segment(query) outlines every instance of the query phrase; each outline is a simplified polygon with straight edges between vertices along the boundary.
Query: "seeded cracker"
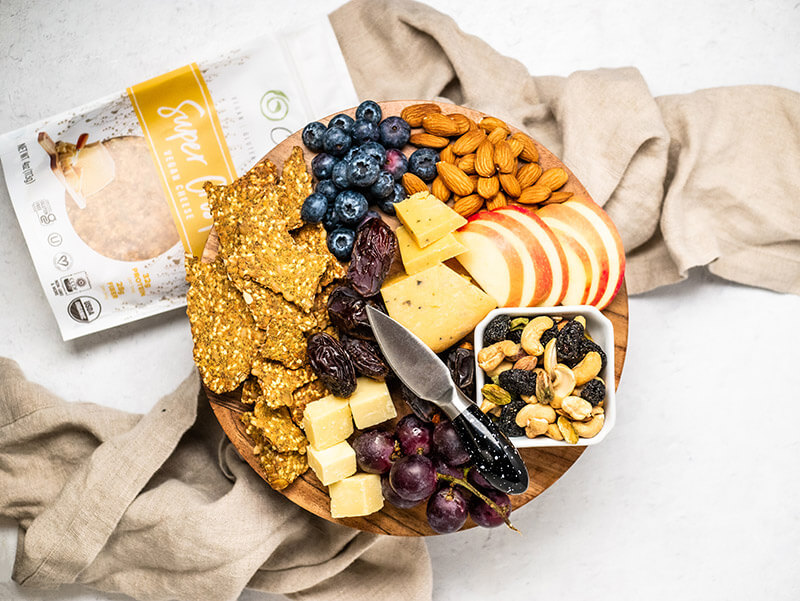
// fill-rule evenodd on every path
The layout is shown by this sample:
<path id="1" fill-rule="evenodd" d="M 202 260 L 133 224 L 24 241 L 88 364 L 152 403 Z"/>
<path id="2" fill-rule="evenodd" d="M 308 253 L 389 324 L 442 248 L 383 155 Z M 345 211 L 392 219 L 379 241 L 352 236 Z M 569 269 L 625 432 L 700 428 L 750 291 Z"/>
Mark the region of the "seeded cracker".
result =
<path id="1" fill-rule="evenodd" d="M 305 454 L 308 442 L 303 432 L 292 420 L 288 408 L 284 407 L 273 409 L 267 408 L 263 402 L 258 402 L 253 412 L 244 413 L 241 418 L 246 427 L 246 434 L 251 437 L 256 444 L 256 450 L 261 450 L 266 446 L 280 453 L 293 451 Z"/>
<path id="2" fill-rule="evenodd" d="M 214 392 L 221 393 L 233 390 L 249 375 L 250 369 L 264 340 L 264 333 L 256 328 L 255 323 L 247 309 L 240 293 L 229 281 L 221 260 L 210 263 L 201 263 L 199 259 L 186 255 L 187 279 L 191 286 L 187 294 L 187 314 L 189 318 L 194 342 L 193 355 L 205 385 Z"/>
<path id="3" fill-rule="evenodd" d="M 283 193 L 284 201 L 282 205 L 284 217 L 288 225 L 288 229 L 293 230 L 303 225 L 300 213 L 304 200 L 313 192 L 311 178 L 307 171 L 302 149 L 296 146 L 284 164 L 280 182 L 280 187 Z"/>
<path id="4" fill-rule="evenodd" d="M 269 408 L 276 409 L 281 406 L 292 406 L 292 392 L 307 383 L 318 379 L 308 364 L 298 369 L 290 369 L 277 362 L 257 357 L 252 366 L 252 374 L 257 377 L 262 391 L 264 401 Z"/>
<path id="5" fill-rule="evenodd" d="M 307 404 L 327 396 L 329 392 L 321 380 L 315 380 L 299 388 L 292 393 L 292 405 L 290 408 L 293 420 L 297 425 L 302 423 L 304 411 Z"/>
<path id="6" fill-rule="evenodd" d="M 266 446 L 260 455 L 260 461 L 262 466 L 265 471 L 267 483 L 275 490 L 281 490 L 285 488 L 299 476 L 305 472 L 308 467 L 306 455 L 294 452 L 278 453 Z"/>

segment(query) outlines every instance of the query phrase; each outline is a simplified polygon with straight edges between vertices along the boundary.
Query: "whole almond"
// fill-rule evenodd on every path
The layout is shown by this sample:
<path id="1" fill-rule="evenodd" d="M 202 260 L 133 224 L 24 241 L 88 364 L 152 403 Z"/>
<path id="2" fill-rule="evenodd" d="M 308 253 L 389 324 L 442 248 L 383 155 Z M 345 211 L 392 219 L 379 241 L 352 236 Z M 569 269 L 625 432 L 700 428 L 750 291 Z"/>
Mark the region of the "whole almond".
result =
<path id="1" fill-rule="evenodd" d="M 511 149 L 512 154 L 515 158 L 519 156 L 523 149 L 523 143 L 518 139 L 511 136 L 506 141 L 509 145 L 510 151 Z"/>
<path id="2" fill-rule="evenodd" d="M 451 144 L 441 150 L 439 156 L 439 160 L 441 160 L 455 165 L 458 161 L 458 157 L 453 153 L 452 148 L 452 144 Z"/>
<path id="3" fill-rule="evenodd" d="M 542 173 L 542 169 L 538 163 L 525 163 L 518 168 L 516 175 L 516 177 L 522 189 L 526 188 L 534 184 L 538 180 Z"/>
<path id="4" fill-rule="evenodd" d="M 500 173 L 498 177 L 500 185 L 506 194 L 515 198 L 520 196 L 522 188 L 520 183 L 514 175 L 510 173 Z"/>
<path id="5" fill-rule="evenodd" d="M 465 115 L 458 113 L 452 113 L 447 115 L 455 122 L 459 129 L 458 134 L 459 135 L 466 133 L 468 131 L 477 127 L 471 119 Z"/>
<path id="6" fill-rule="evenodd" d="M 475 130 L 470 130 L 458 138 L 453 144 L 453 150 L 454 154 L 462 156 L 475 152 L 478 147 L 486 138 L 486 133 L 481 129 L 473 129 Z"/>
<path id="7" fill-rule="evenodd" d="M 409 141 L 411 144 L 419 147 L 442 148 L 446 147 L 449 143 L 449 138 L 438 136 L 428 133 L 417 133 L 411 135 Z"/>
<path id="8" fill-rule="evenodd" d="M 495 196 L 499 190 L 499 182 L 497 176 L 493 176 L 489 177 L 479 177 L 476 188 L 478 194 L 485 199 L 489 199 Z"/>
<path id="9" fill-rule="evenodd" d="M 472 153 L 462 156 L 456 164 L 463 171 L 468 174 L 475 174 L 475 164 L 476 154 Z"/>
<path id="10" fill-rule="evenodd" d="M 497 168 L 501 173 L 513 173 L 516 169 L 516 159 L 513 154 L 509 145 L 504 139 L 495 143 L 494 152 L 494 161 Z M 492 139 L 490 135 L 488 139 Z"/>
<path id="11" fill-rule="evenodd" d="M 478 147 L 476 152 L 475 169 L 478 175 L 485 177 L 489 177 L 495 173 L 494 156 L 494 145 L 486 138 Z"/>
<path id="12" fill-rule="evenodd" d="M 462 196 L 470 195 L 474 190 L 474 185 L 467 174 L 455 166 L 445 162 L 440 161 L 436 163 L 437 171 L 443 182 L 453 193 Z"/>
<path id="13" fill-rule="evenodd" d="M 564 169 L 558 167 L 545 170 L 537 181 L 536 183 L 547 187 L 551 190 L 556 190 L 563 186 L 568 181 L 568 175 Z"/>
<path id="14" fill-rule="evenodd" d="M 476 194 L 471 194 L 460 198 L 455 201 L 453 208 L 458 214 L 464 217 L 468 217 L 479 211 L 483 207 L 484 199 Z"/>
<path id="15" fill-rule="evenodd" d="M 447 186 L 444 183 L 441 176 L 437 176 L 433 181 L 431 186 L 431 190 L 432 194 L 445 203 L 450 198 L 451 192 Z"/>
<path id="16" fill-rule="evenodd" d="M 507 206 L 507 199 L 505 195 L 501 190 L 492 198 L 486 201 L 486 209 L 492 210 L 506 206 Z"/>
<path id="17" fill-rule="evenodd" d="M 552 192 L 546 200 L 541 203 L 543 205 L 560 203 L 564 202 L 568 200 L 573 196 L 573 192 L 561 191 Z"/>
<path id="18" fill-rule="evenodd" d="M 506 128 L 502 127 L 497 127 L 491 131 L 487 137 L 492 143 L 496 145 L 500 141 L 505 139 L 509 132 Z"/>
<path id="19" fill-rule="evenodd" d="M 422 123 L 422 128 L 427 132 L 433 135 L 445 137 L 453 136 L 459 134 L 459 127 L 451 117 L 440 113 L 430 113 L 423 118 Z"/>
<path id="20" fill-rule="evenodd" d="M 535 183 L 534 185 L 523 189 L 520 195 L 517 199 L 517 201 L 523 204 L 538 204 L 545 201 L 549 196 L 551 192 L 550 188 Z"/>
<path id="21" fill-rule="evenodd" d="M 534 162 L 538 161 L 539 155 L 533 140 L 528 136 L 522 132 L 518 132 L 510 136 L 523 144 L 523 148 L 519 156 L 519 158 L 529 162 Z"/>
<path id="22" fill-rule="evenodd" d="M 488 132 L 490 132 L 499 126 L 507 130 L 511 130 L 506 123 L 499 119 L 494 117 L 484 117 L 478 124 L 478 126 Z"/>
<path id="23" fill-rule="evenodd" d="M 401 111 L 400 117 L 408 122 L 411 127 L 420 127 L 425 116 L 431 113 L 441 113 L 441 109 L 438 105 L 431 103 L 421 103 L 408 106 Z"/>
<path id="24" fill-rule="evenodd" d="M 424 181 L 417 176 L 407 171 L 402 177 L 402 184 L 408 195 L 412 195 L 416 193 L 428 190 L 427 186 Z"/>

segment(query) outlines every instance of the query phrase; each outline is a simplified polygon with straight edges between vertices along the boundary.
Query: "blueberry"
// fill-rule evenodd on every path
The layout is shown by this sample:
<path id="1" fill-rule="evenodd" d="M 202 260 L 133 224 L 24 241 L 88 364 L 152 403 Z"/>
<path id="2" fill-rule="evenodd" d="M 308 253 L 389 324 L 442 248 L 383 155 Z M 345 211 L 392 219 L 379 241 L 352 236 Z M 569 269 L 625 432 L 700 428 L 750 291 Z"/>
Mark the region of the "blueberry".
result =
<path id="1" fill-rule="evenodd" d="M 376 180 L 369 188 L 369 197 L 373 200 L 377 201 L 394 194 L 395 181 L 391 174 L 386 171 L 380 171 Z"/>
<path id="2" fill-rule="evenodd" d="M 327 245 L 330 252 L 340 261 L 348 261 L 351 255 L 355 238 L 355 232 L 351 229 L 342 227 L 338 227 L 329 233 L 327 239 Z"/>
<path id="3" fill-rule="evenodd" d="M 338 114 L 329 121 L 328 128 L 337 128 L 342 130 L 349 135 L 351 134 L 353 123 L 354 125 L 354 119 L 348 115 L 344 114 Z"/>
<path id="4" fill-rule="evenodd" d="M 334 202 L 328 202 L 327 210 L 322 220 L 322 223 L 325 229 L 329 232 L 336 228 L 340 225 L 334 209 Z"/>
<path id="5" fill-rule="evenodd" d="M 364 119 L 377 125 L 381 122 L 382 112 L 380 106 L 375 102 L 371 100 L 365 100 L 358 107 L 355 114 L 357 119 Z"/>
<path id="6" fill-rule="evenodd" d="M 325 152 L 338 157 L 343 156 L 350 148 L 352 144 L 352 137 L 339 128 L 332 127 L 327 129 L 323 136 L 323 144 Z"/>
<path id="7" fill-rule="evenodd" d="M 432 181 L 437 175 L 436 163 L 439 159 L 439 155 L 434 149 L 428 148 L 420 148 L 413 152 L 409 158 L 408 170 L 425 181 Z"/>
<path id="8" fill-rule="evenodd" d="M 386 158 L 383 164 L 383 169 L 391 174 L 396 181 L 400 180 L 407 171 L 408 169 L 408 160 L 404 153 L 397 149 L 388 149 L 386 152 Z"/>
<path id="9" fill-rule="evenodd" d="M 368 210 L 368 203 L 363 194 L 354 190 L 344 190 L 338 194 L 334 202 L 334 210 L 337 220 L 344 225 L 355 225 L 361 220 Z"/>
<path id="10" fill-rule="evenodd" d="M 354 154 L 347 166 L 347 176 L 348 180 L 352 185 L 360 187 L 367 187 L 373 184 L 376 180 L 380 171 L 380 165 L 376 159 L 365 152 L 360 151 Z"/>
<path id="11" fill-rule="evenodd" d="M 359 149 L 374 157 L 378 161 L 379 165 L 383 165 L 386 160 L 386 150 L 383 145 L 376 141 L 368 141 L 360 146 Z"/>
<path id="12" fill-rule="evenodd" d="M 385 118 L 379 125 L 380 133 L 380 139 L 383 145 L 388 148 L 401 148 L 408 143 L 410 136 L 410 126 L 404 119 L 394 116 Z"/>
<path id="13" fill-rule="evenodd" d="M 348 151 L 343 157 L 344 161 L 349 163 L 352 159 L 355 154 L 361 150 L 361 146 L 352 146 Z"/>
<path id="14" fill-rule="evenodd" d="M 379 209 L 388 215 L 395 215 L 395 210 L 394 205 L 403 201 L 406 197 L 406 192 L 404 188 L 401 184 L 398 183 L 394 185 L 394 193 L 385 198 L 378 201 L 377 204 Z"/>
<path id="15" fill-rule="evenodd" d="M 347 161 L 341 160 L 334 165 L 331 175 L 331 180 L 336 187 L 341 190 L 348 188 L 350 184 L 347 177 Z"/>
<path id="16" fill-rule="evenodd" d="M 328 199 L 323 194 L 317 193 L 313 193 L 307 197 L 303 203 L 300 214 L 303 221 L 307 223 L 318 223 L 325 217 L 328 207 Z"/>
<path id="17" fill-rule="evenodd" d="M 302 131 L 302 141 L 308 149 L 314 152 L 319 152 L 323 150 L 323 136 L 327 128 L 325 125 L 316 121 L 307 124 Z"/>
<path id="18" fill-rule="evenodd" d="M 339 191 L 333 182 L 329 179 L 323 179 L 318 182 L 315 188 L 315 192 L 323 195 L 330 200 L 333 200 Z"/>
<path id="19" fill-rule="evenodd" d="M 378 126 L 374 123 L 361 119 L 357 119 L 353 125 L 351 135 L 355 143 L 362 144 L 371 141 L 376 141 L 380 138 Z"/>
<path id="20" fill-rule="evenodd" d="M 319 180 L 327 179 L 331 177 L 332 172 L 334 165 L 339 161 L 333 156 L 326 153 L 320 153 L 312 159 L 311 166 L 313 175 Z"/>

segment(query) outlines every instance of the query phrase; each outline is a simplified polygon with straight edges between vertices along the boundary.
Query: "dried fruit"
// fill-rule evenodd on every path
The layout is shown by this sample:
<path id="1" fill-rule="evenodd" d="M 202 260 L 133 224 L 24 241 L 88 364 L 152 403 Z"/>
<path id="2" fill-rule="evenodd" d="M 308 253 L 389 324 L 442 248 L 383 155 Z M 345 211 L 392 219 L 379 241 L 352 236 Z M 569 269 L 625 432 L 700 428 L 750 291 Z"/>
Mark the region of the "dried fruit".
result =
<path id="1" fill-rule="evenodd" d="M 476 151 L 475 170 L 478 175 L 484 177 L 488 177 L 494 174 L 495 170 L 494 159 L 494 145 L 487 139 L 481 142 Z"/>
<path id="2" fill-rule="evenodd" d="M 410 136 L 409 143 L 419 147 L 438 148 L 436 149 L 445 148 L 449 143 L 449 138 L 438 136 L 428 133 L 415 133 Z"/>
<path id="3" fill-rule="evenodd" d="M 481 393 L 484 399 L 496 405 L 501 406 L 506 405 L 511 402 L 512 398 L 511 393 L 502 387 L 495 384 L 486 384 L 481 388 Z"/>
<path id="4" fill-rule="evenodd" d="M 436 168 L 444 183 L 451 191 L 460 196 L 465 196 L 471 194 L 474 190 L 474 186 L 468 175 L 455 166 L 441 161 L 436 164 Z"/>
<path id="5" fill-rule="evenodd" d="M 308 355 L 311 367 L 314 372 L 331 392 L 336 396 L 344 398 L 351 396 L 356 389 L 356 376 L 353 362 L 340 343 L 327 333 L 322 332 L 312 335 L 308 340 Z"/>
<path id="6" fill-rule="evenodd" d="M 512 368 L 499 374 L 499 383 L 501 387 L 512 393 L 520 395 L 530 395 L 535 394 L 537 376 L 535 372 L 528 370 Z"/>
<path id="7" fill-rule="evenodd" d="M 490 321 L 485 328 L 483 334 L 483 347 L 488 346 L 505 339 L 510 329 L 511 318 L 507 315 L 503 314 L 497 316 Z"/>
<path id="8" fill-rule="evenodd" d="M 557 337 L 556 349 L 559 361 L 567 364 L 580 358 L 582 352 L 584 336 L 584 328 L 580 323 L 570 319 L 560 330 Z"/>
<path id="9" fill-rule="evenodd" d="M 347 278 L 354 290 L 365 297 L 373 296 L 378 293 L 389 270 L 398 248 L 397 237 L 390 227 L 382 219 L 374 218 L 363 223 L 358 229 L 347 274 Z"/>
<path id="10" fill-rule="evenodd" d="M 468 217 L 479 211 L 483 207 L 484 199 L 480 196 L 476 194 L 469 194 L 471 195 L 460 197 L 454 202 L 453 209 L 460 215 L 464 217 Z"/>
<path id="11" fill-rule="evenodd" d="M 402 175 L 402 184 L 408 195 L 412 195 L 420 192 L 424 192 L 428 191 L 427 185 L 425 183 L 422 179 L 410 172 L 407 172 Z"/>
<path id="12" fill-rule="evenodd" d="M 481 128 L 468 131 L 462 135 L 453 143 L 452 148 L 455 155 L 466 155 L 475 152 L 478 147 L 486 138 L 486 133 Z"/>
<path id="13" fill-rule="evenodd" d="M 441 108 L 437 105 L 433 103 L 420 103 L 418 104 L 410 105 L 402 110 L 400 117 L 406 121 L 412 127 L 420 127 L 425 116 L 432 113 L 441 113 Z"/>
<path id="14" fill-rule="evenodd" d="M 474 394 L 475 358 L 473 351 L 469 349 L 459 347 L 450 351 L 447 356 L 447 365 L 454 383 L 462 390 L 467 397 L 472 398 Z"/>
<path id="15" fill-rule="evenodd" d="M 606 388 L 602 379 L 598 378 L 594 378 L 583 385 L 580 393 L 580 397 L 588 401 L 592 406 L 597 406 L 604 400 L 606 393 Z"/>
<path id="16" fill-rule="evenodd" d="M 345 351 L 350 357 L 358 374 L 376 380 L 383 381 L 391 372 L 377 344 L 371 341 L 347 336 L 341 336 L 340 342 Z"/>
<path id="17" fill-rule="evenodd" d="M 515 398 L 509 403 L 502 407 L 501 414 L 498 422 L 498 426 L 500 430 L 510 437 L 517 437 L 525 435 L 525 428 L 519 426 L 516 422 L 516 416 L 518 412 L 526 406 L 525 401 L 519 398 Z"/>
<path id="18" fill-rule="evenodd" d="M 422 119 L 422 128 L 428 133 L 437 136 L 447 137 L 459 134 L 459 127 L 456 123 L 450 116 L 439 113 L 430 113 Z"/>
<path id="19" fill-rule="evenodd" d="M 365 299 L 349 287 L 339 286 L 331 292 L 327 302 L 327 310 L 332 324 L 340 331 L 356 337 L 369 339 L 373 337 L 366 310 L 367 306 L 380 307 L 373 301 Z"/>

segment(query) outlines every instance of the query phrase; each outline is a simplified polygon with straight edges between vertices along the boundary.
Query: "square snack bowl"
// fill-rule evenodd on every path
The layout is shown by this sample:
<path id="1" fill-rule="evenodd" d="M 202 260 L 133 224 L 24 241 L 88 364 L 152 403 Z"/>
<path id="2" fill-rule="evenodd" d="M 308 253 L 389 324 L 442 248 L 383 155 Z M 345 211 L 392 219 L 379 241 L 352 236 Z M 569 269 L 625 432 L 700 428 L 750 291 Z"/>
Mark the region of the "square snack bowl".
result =
<path id="1" fill-rule="evenodd" d="M 606 352 L 607 360 L 605 368 L 599 375 L 606 384 L 606 397 L 604 403 L 605 422 L 601 430 L 595 437 L 587 439 L 581 438 L 577 445 L 571 445 L 565 441 L 557 441 L 545 436 L 530 438 L 525 436 L 517 437 L 510 437 L 511 442 L 518 448 L 577 446 L 589 446 L 597 444 L 602 441 L 614 426 L 616 419 L 614 344 L 614 332 L 612 322 L 595 307 L 587 305 L 577 305 L 573 306 L 539 307 L 509 307 L 494 309 L 477 325 L 474 331 L 475 341 L 475 373 L 476 391 L 478 395 L 486 380 L 484 372 L 477 366 L 477 354 L 481 350 L 484 330 L 490 321 L 496 316 L 505 314 L 514 317 L 559 316 L 570 319 L 581 314 L 586 320 L 586 328 L 594 341 Z"/>

